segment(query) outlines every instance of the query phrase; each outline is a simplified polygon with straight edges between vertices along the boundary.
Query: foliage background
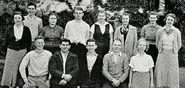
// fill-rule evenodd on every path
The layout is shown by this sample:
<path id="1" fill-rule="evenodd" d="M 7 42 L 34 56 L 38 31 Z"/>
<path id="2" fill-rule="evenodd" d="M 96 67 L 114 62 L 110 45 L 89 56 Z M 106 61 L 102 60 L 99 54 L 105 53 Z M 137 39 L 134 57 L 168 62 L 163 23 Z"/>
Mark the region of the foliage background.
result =
<path id="1" fill-rule="evenodd" d="M 91 25 L 97 21 L 96 16 L 97 10 L 99 5 L 105 8 L 105 10 L 114 11 L 119 11 L 123 8 L 125 8 L 129 10 L 127 12 L 131 14 L 130 24 L 131 24 L 137 27 L 138 29 L 138 34 L 140 34 L 140 31 L 143 26 L 144 25 L 148 23 L 147 16 L 147 12 L 152 10 L 156 10 L 157 11 L 158 6 L 158 2 L 155 2 L 159 0 L 106 0 L 109 2 L 105 4 L 101 4 L 101 0 L 95 0 L 94 10 L 86 11 L 84 16 L 83 19 L 85 21 L 89 24 Z M 171 12 L 174 13 L 178 18 L 178 22 L 174 25 L 181 30 L 182 40 L 183 45 L 179 52 L 179 65 L 185 67 L 185 22 L 185 0 L 164 0 L 166 1 L 165 14 L 160 16 L 158 21 L 156 22 L 160 25 L 162 26 L 164 25 L 163 18 L 164 20 L 164 15 Z M 12 13 L 17 10 L 21 10 L 24 15 L 26 15 L 27 14 L 26 9 L 27 4 L 31 1 L 36 3 L 40 0 L 0 0 L 0 45 L 2 42 L 4 37 L 4 33 L 6 29 L 9 25 L 13 24 L 12 17 Z M 72 12 L 68 11 L 63 11 L 59 13 L 58 12 L 59 18 L 58 25 L 59 25 L 64 28 L 67 22 L 70 20 L 74 19 Z M 44 25 L 47 25 L 47 15 L 45 15 L 41 12 L 38 12 L 37 15 L 43 19 Z M 140 7 L 144 8 L 144 13 L 137 12 Z M 113 17 L 109 18 L 114 20 L 117 17 Z M 65 1 L 63 0 L 58 0 L 61 1 Z"/>

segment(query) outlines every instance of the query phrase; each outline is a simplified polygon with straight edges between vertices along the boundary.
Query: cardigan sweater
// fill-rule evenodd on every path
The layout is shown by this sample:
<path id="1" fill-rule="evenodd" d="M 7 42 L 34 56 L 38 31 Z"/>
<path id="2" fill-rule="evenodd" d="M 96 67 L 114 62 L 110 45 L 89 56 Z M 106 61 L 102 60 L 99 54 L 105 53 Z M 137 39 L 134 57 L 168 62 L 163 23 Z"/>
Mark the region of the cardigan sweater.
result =
<path id="1" fill-rule="evenodd" d="M 177 28 L 173 26 L 173 28 L 172 26 L 173 32 L 172 30 L 174 38 L 173 45 L 173 49 L 174 53 L 178 53 L 178 51 L 181 47 L 182 46 L 181 39 L 181 34 L 178 28 Z M 159 53 L 162 52 L 163 45 L 162 47 L 163 44 L 162 41 L 162 38 L 165 32 L 165 30 L 163 30 L 167 27 L 164 27 L 162 28 L 157 31 L 156 40 L 156 45 L 158 49 Z"/>
<path id="2" fill-rule="evenodd" d="M 82 55 L 79 62 L 80 76 L 81 77 L 83 77 L 83 79 L 80 79 L 80 84 L 82 84 L 84 82 L 89 81 L 97 83 L 100 83 L 100 81 L 102 74 L 101 76 L 102 68 L 103 60 L 101 56 L 99 55 L 98 55 L 96 60 L 92 68 L 92 70 L 90 74 L 89 75 L 88 67 L 87 58 L 87 54 L 83 55 Z"/>
<path id="3" fill-rule="evenodd" d="M 27 49 L 27 51 L 30 51 L 31 43 L 31 34 L 29 28 L 25 26 L 23 26 L 23 31 L 22 38 L 19 40 L 17 42 L 14 34 L 14 30 L 13 26 L 9 26 L 6 31 L 5 34 L 5 39 L 3 45 L 6 51 L 7 47 L 8 48 L 15 50 L 18 50 L 16 51 L 23 49 Z"/>

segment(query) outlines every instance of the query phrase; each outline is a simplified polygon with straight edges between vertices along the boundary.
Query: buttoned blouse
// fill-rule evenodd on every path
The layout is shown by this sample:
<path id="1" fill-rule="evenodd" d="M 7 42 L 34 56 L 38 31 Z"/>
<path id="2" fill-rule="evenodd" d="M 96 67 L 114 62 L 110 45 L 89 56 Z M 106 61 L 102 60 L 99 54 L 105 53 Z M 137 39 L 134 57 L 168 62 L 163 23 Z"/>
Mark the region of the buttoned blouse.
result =
<path id="1" fill-rule="evenodd" d="M 64 31 L 63 28 L 57 25 L 53 27 L 52 27 L 48 25 L 46 26 L 42 29 L 41 35 L 44 36 L 45 40 L 46 46 L 57 46 L 58 47 L 61 37 L 64 35 Z"/>
<path id="2" fill-rule="evenodd" d="M 150 44 L 155 44 L 156 40 L 156 34 L 158 29 L 163 28 L 157 24 L 153 25 L 152 24 L 148 24 L 146 25 L 142 28 L 141 32 L 140 36 L 141 34 L 141 37 L 145 38 Z"/>
<path id="3" fill-rule="evenodd" d="M 143 72 L 147 72 L 151 69 L 150 68 L 154 67 L 154 63 L 152 57 L 149 55 L 145 54 L 142 56 L 141 56 L 138 54 L 134 55 L 136 56 L 131 57 L 130 64 L 129 65 L 132 69 L 133 67 L 133 71 Z"/>
<path id="4" fill-rule="evenodd" d="M 16 39 L 16 40 L 20 40 L 22 38 L 23 30 L 23 26 L 22 24 L 19 28 L 14 25 L 13 28 L 14 26 L 14 35 Z"/>

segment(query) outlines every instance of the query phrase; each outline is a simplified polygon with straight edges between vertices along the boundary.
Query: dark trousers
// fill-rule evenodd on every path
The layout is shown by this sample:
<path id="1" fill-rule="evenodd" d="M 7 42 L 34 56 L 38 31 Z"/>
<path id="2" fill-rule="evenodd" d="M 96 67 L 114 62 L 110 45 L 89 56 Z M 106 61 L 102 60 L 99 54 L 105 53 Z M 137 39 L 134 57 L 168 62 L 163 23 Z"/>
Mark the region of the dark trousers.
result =
<path id="1" fill-rule="evenodd" d="M 84 55 L 87 51 L 86 46 L 80 43 L 76 44 L 77 43 L 72 43 L 71 46 L 70 51 L 78 56 Z"/>
<path id="2" fill-rule="evenodd" d="M 150 43 L 148 51 L 146 51 L 146 53 L 152 56 L 154 63 L 155 65 L 157 58 L 158 54 L 158 50 L 156 46 L 157 45 L 151 45 Z"/>
<path id="3" fill-rule="evenodd" d="M 93 82 L 83 82 L 83 84 L 79 87 L 82 88 L 101 88 L 99 83 Z"/>
<path id="4" fill-rule="evenodd" d="M 77 88 L 77 86 L 75 85 L 68 85 L 64 86 L 60 85 L 50 85 L 50 88 Z"/>

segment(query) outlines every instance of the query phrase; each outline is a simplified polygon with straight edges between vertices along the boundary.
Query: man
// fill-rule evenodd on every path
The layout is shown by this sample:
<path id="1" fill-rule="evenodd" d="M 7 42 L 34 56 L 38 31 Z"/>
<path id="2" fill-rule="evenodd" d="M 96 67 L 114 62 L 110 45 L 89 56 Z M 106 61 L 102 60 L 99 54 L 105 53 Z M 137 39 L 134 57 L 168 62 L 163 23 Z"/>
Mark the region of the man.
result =
<path id="1" fill-rule="evenodd" d="M 130 58 L 134 55 L 136 54 L 136 49 L 137 35 L 137 31 L 136 27 L 133 26 L 129 24 L 130 16 L 131 15 L 127 13 L 123 13 L 122 18 L 122 25 L 116 28 L 114 35 L 114 39 L 120 39 L 122 42 L 122 52 L 128 55 L 129 59 Z"/>
<path id="2" fill-rule="evenodd" d="M 152 56 L 154 63 L 155 63 L 157 58 L 158 52 L 158 50 L 156 46 L 156 38 L 157 30 L 163 27 L 159 26 L 156 22 L 158 18 L 157 15 L 157 13 L 153 11 L 151 12 L 150 12 L 148 17 L 150 22 L 146 25 L 144 25 L 141 31 L 141 37 L 145 38 L 146 40 L 149 44 L 149 49 L 145 52 L 148 54 Z"/>
<path id="3" fill-rule="evenodd" d="M 78 61 L 77 55 L 74 54 L 69 51 L 70 47 L 71 47 L 71 44 L 70 40 L 64 38 L 64 39 L 61 40 L 60 43 L 59 47 L 61 48 L 61 51 L 57 51 L 51 58 L 50 62 L 49 63 L 49 71 L 51 75 L 50 86 L 50 88 L 75 88 L 77 87 L 77 83 L 76 76 L 77 76 L 79 72 Z"/>
<path id="4" fill-rule="evenodd" d="M 74 8 L 74 12 L 73 14 L 75 18 L 74 20 L 70 21 L 66 24 L 64 35 L 64 38 L 71 39 L 69 40 L 73 43 L 72 44 L 70 51 L 78 55 L 78 56 L 83 53 L 85 53 L 86 49 L 85 47 L 86 43 L 86 42 L 89 38 L 89 35 L 90 27 L 87 23 L 82 20 L 82 18 L 84 15 L 83 9 L 80 7 L 76 7 Z"/>
<path id="5" fill-rule="evenodd" d="M 100 88 L 100 84 L 101 82 L 100 80 L 102 76 L 102 57 L 95 52 L 95 50 L 97 47 L 96 43 L 94 39 L 88 39 L 86 43 L 86 47 L 88 51 L 86 54 L 82 55 L 81 60 L 79 63 L 80 65 L 79 64 L 80 70 L 80 78 L 82 77 L 84 78 L 80 79 L 80 85 L 81 87 L 79 88 Z"/>
<path id="6" fill-rule="evenodd" d="M 41 31 L 43 27 L 43 23 L 41 18 L 37 18 L 39 17 L 35 16 L 36 12 L 36 4 L 31 2 L 29 4 L 28 2 L 27 10 L 28 14 L 29 15 L 25 16 L 24 25 L 28 27 L 29 27 L 29 28 L 31 32 L 32 38 L 32 43 L 37 35 L 38 36 Z"/>
<path id="7" fill-rule="evenodd" d="M 107 81 L 104 83 L 103 88 L 128 88 L 127 83 L 125 81 L 128 76 L 129 70 L 129 65 L 128 67 L 129 61 L 127 55 L 122 53 L 121 50 L 121 40 L 117 39 L 115 40 L 114 41 L 112 47 L 112 52 L 109 53 L 104 56 L 103 63 L 103 67 L 102 71 L 103 75 L 107 78 Z"/>
<path id="8" fill-rule="evenodd" d="M 23 79 L 25 83 L 23 87 L 24 88 L 37 88 L 35 87 L 44 88 L 49 88 L 48 74 L 49 74 L 48 70 L 48 66 L 50 58 L 52 55 L 52 53 L 48 51 L 43 49 L 44 45 L 44 37 L 40 36 L 39 36 L 35 38 L 35 43 L 36 49 L 32 51 L 31 51 L 28 53 L 26 55 L 23 59 L 20 65 L 19 70 Z M 26 75 L 26 68 L 28 68 L 28 78 Z"/>

